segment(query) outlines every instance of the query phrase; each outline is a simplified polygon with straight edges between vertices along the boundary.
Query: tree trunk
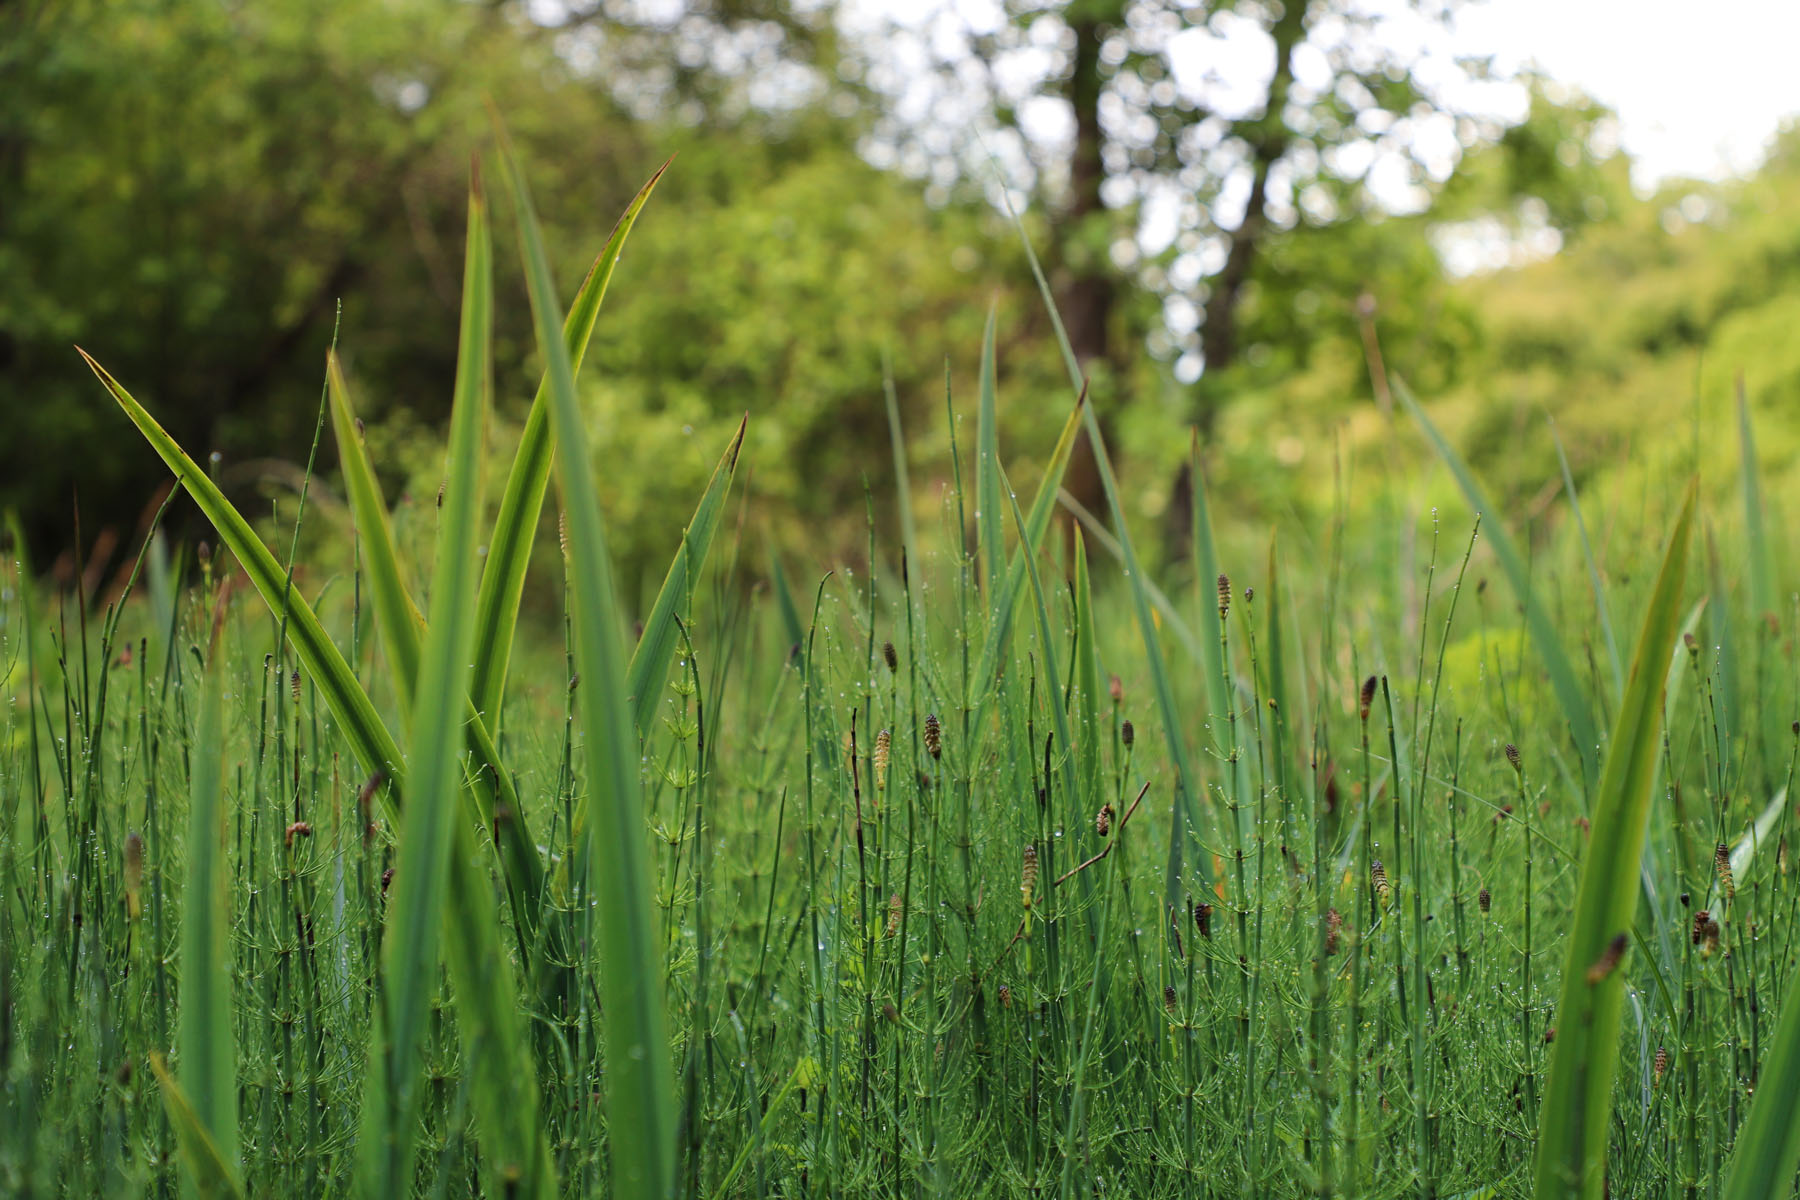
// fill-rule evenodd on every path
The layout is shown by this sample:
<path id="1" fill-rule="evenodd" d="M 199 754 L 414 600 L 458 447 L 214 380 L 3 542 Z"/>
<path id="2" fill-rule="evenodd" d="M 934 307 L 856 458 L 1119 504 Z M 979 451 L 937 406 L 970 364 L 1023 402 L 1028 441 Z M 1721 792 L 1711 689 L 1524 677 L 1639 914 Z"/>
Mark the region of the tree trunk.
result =
<path id="1" fill-rule="evenodd" d="M 1057 302 L 1077 361 L 1087 376 L 1111 364 L 1114 355 L 1110 327 L 1118 293 L 1104 250 L 1092 246 L 1093 224 L 1105 211 L 1100 189 L 1106 177 L 1099 109 L 1103 88 L 1100 53 L 1107 26 L 1101 21 L 1100 5 L 1085 3 L 1069 21 L 1075 36 L 1075 48 L 1065 90 L 1076 120 L 1076 138 L 1069 171 L 1069 197 L 1057 232 L 1066 276 L 1058 290 Z M 1063 487 L 1093 513 L 1104 512 L 1104 492 L 1093 448 L 1084 430 L 1074 444 Z M 1106 416 L 1115 397 L 1104 396 L 1095 411 L 1104 437 L 1111 433 Z M 1122 3 L 1103 14 L 1115 21 L 1122 18 Z"/>

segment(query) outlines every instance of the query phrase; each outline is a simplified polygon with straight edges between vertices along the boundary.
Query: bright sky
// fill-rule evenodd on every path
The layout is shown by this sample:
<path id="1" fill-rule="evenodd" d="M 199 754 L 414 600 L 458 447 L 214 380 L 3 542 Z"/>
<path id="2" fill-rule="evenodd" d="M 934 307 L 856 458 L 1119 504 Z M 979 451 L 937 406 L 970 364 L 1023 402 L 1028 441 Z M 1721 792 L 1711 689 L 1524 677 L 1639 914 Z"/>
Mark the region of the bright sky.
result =
<path id="1" fill-rule="evenodd" d="M 1641 187 L 1673 175 L 1712 177 L 1753 168 L 1782 121 L 1800 113 L 1800 72 L 1794 69 L 1795 46 L 1800 46 L 1800 4 L 1788 0 L 1493 0 L 1468 7 L 1458 16 L 1454 44 L 1465 53 L 1494 53 L 1510 64 L 1533 60 L 1550 76 L 1579 87 L 1619 112 L 1621 142 L 1636 164 L 1635 180 Z"/>
<path id="2" fill-rule="evenodd" d="M 1385 27 L 1413 44 L 1453 55 L 1494 55 L 1502 71 L 1534 62 L 1545 74 L 1583 90 L 1619 113 L 1621 142 L 1636 164 L 1635 183 L 1645 189 L 1670 176 L 1717 177 L 1754 168 L 1783 120 L 1800 114 L 1800 75 L 1792 61 L 1800 39 L 1800 2 L 1793 0 L 1474 0 L 1459 7 L 1449 35 L 1413 18 L 1408 0 L 1358 0 L 1357 7 L 1393 18 Z M 1266 37 L 1227 37 L 1229 62 L 1216 59 L 1218 43 L 1197 35 L 1187 40 L 1197 53 L 1184 53 L 1178 37 L 1173 56 L 1177 74 L 1212 72 L 1242 81 L 1249 96 L 1274 66 Z M 1002 0 L 860 0 L 850 9 L 853 28 L 857 12 L 909 24 L 928 21 L 948 9 L 966 30 L 988 30 L 1003 19 Z M 1483 96 L 1457 97 L 1468 110 L 1488 109 Z"/>

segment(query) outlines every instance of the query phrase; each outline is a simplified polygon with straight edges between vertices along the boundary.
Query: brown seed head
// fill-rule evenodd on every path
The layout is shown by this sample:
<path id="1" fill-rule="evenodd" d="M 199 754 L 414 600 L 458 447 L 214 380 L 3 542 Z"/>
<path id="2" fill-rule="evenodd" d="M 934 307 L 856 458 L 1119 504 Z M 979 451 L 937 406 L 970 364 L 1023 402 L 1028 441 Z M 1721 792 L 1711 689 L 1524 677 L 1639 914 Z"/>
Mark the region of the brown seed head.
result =
<path id="1" fill-rule="evenodd" d="M 1097 835 L 1103 838 L 1109 835 L 1115 810 L 1110 803 L 1102 806 L 1096 815 L 1095 822 L 1095 828 Z"/>
<path id="2" fill-rule="evenodd" d="M 1203 902 L 1194 907 L 1193 914 L 1195 925 L 1201 937 L 1205 939 L 1210 939 L 1212 935 L 1211 920 L 1214 910 L 1213 905 Z"/>
<path id="3" fill-rule="evenodd" d="M 1120 736 L 1122 745 L 1128 749 L 1133 746 L 1135 738 L 1134 726 L 1130 720 L 1126 720 L 1121 723 Z"/>
<path id="4" fill-rule="evenodd" d="M 998 988 L 998 997 L 1003 1008 L 1010 1008 L 1012 1004 L 1012 992 L 1010 986 L 1006 984 L 1001 984 Z"/>
<path id="5" fill-rule="evenodd" d="M 1110 700 L 1115 706 L 1122 702 L 1122 683 L 1118 674 L 1112 674 L 1109 679 L 1108 690 Z"/>
<path id="6" fill-rule="evenodd" d="M 1219 613 L 1222 620 L 1227 616 L 1231 598 L 1231 586 L 1228 576 L 1222 573 L 1217 577 L 1217 589 Z"/>
<path id="7" fill-rule="evenodd" d="M 897 652 L 893 642 L 889 640 L 884 642 L 882 649 L 884 660 L 890 672 L 896 672 L 898 663 Z"/>
<path id="8" fill-rule="evenodd" d="M 929 713 L 925 716 L 923 738 L 926 750 L 935 759 L 941 757 L 942 745 L 941 724 L 935 713 Z"/>
<path id="9" fill-rule="evenodd" d="M 1659 1084 L 1667 1070 L 1669 1059 L 1669 1053 L 1665 1047 L 1659 1046 L 1654 1056 L 1653 1063 L 1653 1084 Z"/>
<path id="10" fill-rule="evenodd" d="M 1021 879 L 1021 890 L 1023 905 L 1028 911 L 1031 907 L 1038 878 L 1038 852 L 1034 843 L 1028 843 L 1025 847 L 1023 853 Z"/>
<path id="11" fill-rule="evenodd" d="M 1715 846 L 1714 863 L 1720 887 L 1727 900 L 1735 899 L 1735 884 L 1730 859 L 1730 848 L 1724 843 L 1720 843 Z"/>
<path id="12" fill-rule="evenodd" d="M 1696 911 L 1692 919 L 1690 934 L 1690 940 L 1693 945 L 1700 945 L 1705 939 L 1708 927 L 1711 923 L 1711 918 L 1708 910 L 1702 909 Z"/>
<path id="13" fill-rule="evenodd" d="M 1598 958 L 1587 968 L 1586 979 L 1589 986 L 1596 986 L 1609 976 L 1618 967 L 1627 945 L 1627 935 L 1622 932 L 1614 936 Z"/>
<path id="14" fill-rule="evenodd" d="M 1383 863 L 1379 860 L 1374 860 L 1371 865 L 1371 875 L 1373 888 L 1378 904 L 1383 907 L 1387 906 L 1391 896 L 1391 888 L 1389 879 Z"/>
<path id="15" fill-rule="evenodd" d="M 1362 683 L 1359 695 L 1359 717 L 1364 724 L 1368 721 L 1377 684 L 1377 679 L 1376 675 L 1370 675 Z"/>
<path id="16" fill-rule="evenodd" d="M 300 672 L 296 669 L 290 674 L 290 691 L 293 702 L 298 703 L 301 697 L 301 677 Z"/>
<path id="17" fill-rule="evenodd" d="M 1491 909 L 1491 894 L 1488 888 L 1484 885 L 1478 892 L 1478 907 L 1483 914 L 1488 914 Z"/>
<path id="18" fill-rule="evenodd" d="M 1165 1011 L 1171 1015 L 1176 1012 L 1178 999 L 1176 989 L 1171 985 L 1165 985 L 1164 994 Z"/>
<path id="19" fill-rule="evenodd" d="M 1513 743 L 1507 743 L 1504 747 L 1504 753 L 1507 760 L 1516 773 L 1522 773 L 1522 762 L 1519 750 Z"/>
<path id="20" fill-rule="evenodd" d="M 884 790 L 891 752 L 891 731 L 884 728 L 877 733 L 873 758 L 875 773 L 875 786 L 878 791 Z"/>

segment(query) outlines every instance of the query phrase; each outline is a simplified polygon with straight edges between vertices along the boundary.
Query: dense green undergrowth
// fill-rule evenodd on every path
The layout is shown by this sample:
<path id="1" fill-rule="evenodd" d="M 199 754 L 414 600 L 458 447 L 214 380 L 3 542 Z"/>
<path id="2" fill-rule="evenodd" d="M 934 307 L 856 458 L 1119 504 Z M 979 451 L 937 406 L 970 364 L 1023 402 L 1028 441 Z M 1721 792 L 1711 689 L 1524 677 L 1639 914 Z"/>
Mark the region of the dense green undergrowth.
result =
<path id="1" fill-rule="evenodd" d="M 945 397 L 958 453 L 937 529 L 884 543 L 818 577 L 762 562 L 732 492 L 742 431 L 722 455 L 635 640 L 616 597 L 572 382 L 639 195 L 562 324 L 524 191 L 505 158 L 547 373 L 496 515 L 481 512 L 492 290 L 484 198 L 472 195 L 459 388 L 429 570 L 397 547 L 342 375 L 332 363 L 327 408 L 357 529 L 355 558 L 292 565 L 232 512 L 128 388 L 96 373 L 218 528 L 211 547 L 149 541 L 131 578 L 51 595 L 10 557 L 0 611 L 0 1187 L 12 1194 L 903 1196 L 1761 1196 L 1793 1185 L 1785 1082 L 1800 1063 L 1800 1004 L 1789 1004 L 1800 893 L 1788 856 L 1797 745 L 1793 583 L 1768 540 L 1750 430 L 1707 488 L 1584 513 L 1566 479 L 1556 534 L 1529 539 L 1441 442 L 1454 509 L 1369 461 L 1338 487 L 1335 521 L 1256 540 L 1213 532 L 1231 497 L 1196 489 L 1188 567 L 1153 582 L 1140 569 L 1118 480 L 1073 537 L 1054 527 L 1057 479 L 1092 408 L 1070 388 L 1067 425 L 1030 492 L 1014 494 L 1000 455 L 991 329 L 977 398 Z M 563 538 L 565 638 L 515 635 L 530 542 L 547 504 Z M 281 513 L 294 546 L 305 510 Z"/>

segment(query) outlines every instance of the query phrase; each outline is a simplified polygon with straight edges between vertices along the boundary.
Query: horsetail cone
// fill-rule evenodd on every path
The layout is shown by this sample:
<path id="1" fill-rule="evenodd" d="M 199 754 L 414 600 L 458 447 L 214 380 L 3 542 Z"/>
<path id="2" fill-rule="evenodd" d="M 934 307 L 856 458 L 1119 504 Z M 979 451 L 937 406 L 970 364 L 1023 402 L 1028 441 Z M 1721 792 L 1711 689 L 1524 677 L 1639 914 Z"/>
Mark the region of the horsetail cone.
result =
<path id="1" fill-rule="evenodd" d="M 1333 956 L 1338 952 L 1343 921 L 1342 914 L 1335 908 L 1329 908 L 1326 917 L 1326 928 L 1325 951 L 1326 956 Z"/>
<path id="2" fill-rule="evenodd" d="M 884 728 L 877 733 L 873 758 L 875 774 L 875 785 L 877 792 L 884 789 L 890 759 L 892 738 L 890 730 Z"/>
<path id="3" fill-rule="evenodd" d="M 1121 743 L 1125 749 L 1129 749 L 1134 745 L 1135 737 L 1135 732 L 1133 724 L 1130 720 L 1124 720 L 1121 725 L 1120 734 Z"/>
<path id="4" fill-rule="evenodd" d="M 1488 888 L 1484 885 L 1480 889 L 1478 893 L 1478 907 L 1483 914 L 1488 914 L 1491 909 L 1491 894 Z"/>
<path id="5" fill-rule="evenodd" d="M 1023 905 L 1028 911 L 1032 906 L 1035 890 L 1038 880 L 1038 853 L 1035 843 L 1029 843 L 1024 847 L 1021 874 L 1021 890 Z"/>
<path id="6" fill-rule="evenodd" d="M 1376 675 L 1370 675 L 1362 683 L 1359 694 L 1359 718 L 1364 724 L 1368 721 L 1377 684 L 1377 679 Z"/>
<path id="7" fill-rule="evenodd" d="M 1728 845 L 1720 843 L 1715 847 L 1714 862 L 1721 891 L 1727 900 L 1735 899 L 1735 884 Z"/>
<path id="8" fill-rule="evenodd" d="M 902 897 L 897 893 L 891 895 L 886 926 L 886 936 L 890 938 L 896 936 L 899 930 L 903 907 Z"/>
<path id="9" fill-rule="evenodd" d="M 1384 865 L 1381 860 L 1374 860 L 1371 865 L 1371 876 L 1373 888 L 1378 904 L 1383 907 L 1387 907 L 1391 894 L 1391 885 Z"/>
<path id="10" fill-rule="evenodd" d="M 1103 838 L 1109 835 L 1115 808 L 1110 804 L 1106 804 L 1097 812 L 1095 820 L 1095 828 L 1097 835 Z"/>
<path id="11" fill-rule="evenodd" d="M 890 672 L 896 672 L 898 664 L 897 651 L 893 641 L 884 641 L 882 650 L 885 663 Z"/>
<path id="12" fill-rule="evenodd" d="M 1222 621 L 1228 614 L 1231 597 L 1231 585 L 1227 575 L 1222 573 L 1217 576 L 1217 590 L 1219 614 Z"/>
<path id="13" fill-rule="evenodd" d="M 142 914 L 140 896 L 144 872 L 143 838 L 135 830 L 127 834 L 124 844 L 124 860 L 123 877 L 127 914 L 130 919 L 135 920 Z"/>
<path id="14" fill-rule="evenodd" d="M 925 748 L 932 758 L 937 759 L 941 757 L 942 748 L 941 727 L 939 719 L 935 713 L 929 713 L 925 716 L 923 737 Z"/>
<path id="15" fill-rule="evenodd" d="M 1172 1016 L 1176 1012 L 1178 1003 L 1177 992 L 1173 985 L 1165 985 L 1164 992 L 1165 1011 Z"/>
<path id="16" fill-rule="evenodd" d="M 1653 1060 L 1653 1085 L 1660 1085 L 1669 1063 L 1669 1053 L 1665 1047 L 1659 1046 Z"/>
<path id="17" fill-rule="evenodd" d="M 1211 926 L 1211 920 L 1214 909 L 1212 904 L 1201 902 L 1194 907 L 1193 916 L 1197 931 L 1203 939 L 1210 939 L 1212 935 Z"/>
<path id="18" fill-rule="evenodd" d="M 1515 744 L 1507 743 L 1504 747 L 1504 753 L 1508 762 L 1516 773 L 1522 774 L 1522 762 L 1520 754 Z"/>

